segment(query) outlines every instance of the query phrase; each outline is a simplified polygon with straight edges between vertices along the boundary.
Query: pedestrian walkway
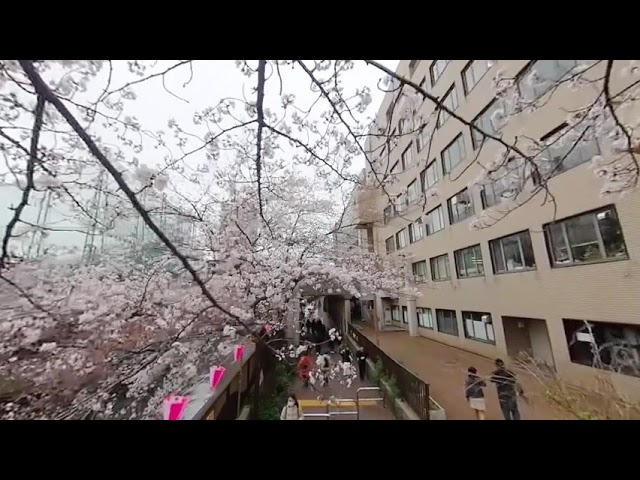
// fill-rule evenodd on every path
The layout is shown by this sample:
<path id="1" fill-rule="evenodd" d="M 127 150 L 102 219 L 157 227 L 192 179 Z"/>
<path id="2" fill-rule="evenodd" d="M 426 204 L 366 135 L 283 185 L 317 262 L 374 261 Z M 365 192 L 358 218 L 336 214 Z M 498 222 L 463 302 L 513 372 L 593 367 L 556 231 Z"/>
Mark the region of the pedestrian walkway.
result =
<path id="1" fill-rule="evenodd" d="M 494 369 L 493 360 L 422 337 L 411 337 L 405 332 L 378 332 L 378 345 L 385 353 L 429 384 L 431 397 L 443 407 L 449 420 L 470 420 L 475 418 L 473 411 L 469 408 L 463 393 L 463 388 L 468 366 L 475 366 L 481 376 L 488 376 Z M 565 415 L 546 401 L 542 385 L 524 372 L 518 372 L 518 380 L 525 392 L 529 403 L 519 401 L 521 415 L 524 420 L 565 419 Z M 485 390 L 487 409 L 487 420 L 503 419 L 494 385 L 489 383 Z M 365 325 L 359 325 L 355 327 L 375 344 L 376 337 L 374 329 Z"/>
<path id="2" fill-rule="evenodd" d="M 357 420 L 357 415 L 348 412 L 357 412 L 355 401 L 358 388 L 376 386 L 371 382 L 367 380 L 361 382 L 357 377 L 350 387 L 340 384 L 338 380 L 330 381 L 328 385 L 324 387 L 316 386 L 317 391 L 310 386 L 305 388 L 301 380 L 297 379 L 294 385 L 294 390 L 304 414 L 327 415 L 327 401 L 332 398 L 337 399 L 347 399 L 348 401 L 337 404 L 333 403 L 328 410 L 332 413 L 330 420 Z M 360 400 L 360 420 L 395 420 L 393 413 L 382 405 L 382 402 L 369 401 L 365 398 L 374 398 L 383 396 L 380 391 L 361 391 Z M 311 420 L 327 420 L 327 416 L 311 416 L 304 418 Z M 331 361 L 335 364 L 341 358 L 336 354 L 332 354 Z M 322 395 L 322 399 L 317 398 Z"/>

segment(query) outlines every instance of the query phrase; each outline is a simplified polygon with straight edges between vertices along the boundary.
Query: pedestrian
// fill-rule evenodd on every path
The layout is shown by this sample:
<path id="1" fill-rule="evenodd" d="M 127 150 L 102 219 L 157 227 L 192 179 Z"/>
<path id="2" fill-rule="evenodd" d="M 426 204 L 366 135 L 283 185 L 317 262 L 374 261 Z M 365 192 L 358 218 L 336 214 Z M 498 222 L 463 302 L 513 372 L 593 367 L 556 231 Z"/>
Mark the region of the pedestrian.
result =
<path id="1" fill-rule="evenodd" d="M 331 364 L 330 359 L 328 354 L 320 354 L 316 360 L 316 364 L 319 368 L 322 382 L 321 385 L 324 386 L 328 385 L 331 369 Z"/>
<path id="2" fill-rule="evenodd" d="M 468 368 L 468 375 L 465 382 L 465 396 L 470 407 L 474 410 L 477 420 L 485 420 L 485 415 L 486 407 L 483 389 L 486 385 L 485 381 L 477 375 L 477 369 L 472 366 Z"/>
<path id="3" fill-rule="evenodd" d="M 309 385 L 310 374 L 312 369 L 313 363 L 309 350 L 305 350 L 300 356 L 297 366 L 298 375 L 302 380 L 305 387 L 308 387 Z"/>
<path id="4" fill-rule="evenodd" d="M 342 346 L 342 347 L 339 351 L 340 356 L 343 363 L 351 363 L 353 359 L 352 354 L 350 350 L 346 344 Z"/>
<path id="5" fill-rule="evenodd" d="M 506 368 L 503 360 L 497 358 L 495 361 L 496 370 L 492 373 L 491 380 L 496 386 L 497 390 L 499 403 L 505 420 L 520 420 L 521 418 L 518 407 L 517 399 L 518 395 L 524 398 L 524 393 L 521 387 L 517 383 L 515 374 Z"/>
<path id="6" fill-rule="evenodd" d="M 337 339 L 337 331 L 335 328 L 331 328 L 328 332 L 328 336 L 329 348 L 331 354 L 335 353 L 335 347 Z"/>
<path id="7" fill-rule="evenodd" d="M 368 356 L 361 345 L 356 352 L 356 357 L 358 365 L 359 375 L 360 380 L 363 381 L 365 380 L 366 368 L 366 360 Z"/>
<path id="8" fill-rule="evenodd" d="M 345 343 L 339 351 L 341 359 L 341 366 L 344 377 L 348 376 L 352 370 L 352 362 L 353 360 L 351 352 Z"/>
<path id="9" fill-rule="evenodd" d="M 288 398 L 287 403 L 283 408 L 280 416 L 280 420 L 304 420 L 304 415 L 302 409 L 300 408 L 298 400 L 294 394 L 290 394 Z"/>

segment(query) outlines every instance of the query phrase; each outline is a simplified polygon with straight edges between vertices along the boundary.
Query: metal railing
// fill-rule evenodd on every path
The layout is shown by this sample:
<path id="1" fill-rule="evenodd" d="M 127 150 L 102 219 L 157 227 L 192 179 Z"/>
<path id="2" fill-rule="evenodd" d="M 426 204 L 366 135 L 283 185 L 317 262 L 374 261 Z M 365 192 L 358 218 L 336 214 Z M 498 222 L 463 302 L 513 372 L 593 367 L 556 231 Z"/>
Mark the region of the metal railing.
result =
<path id="1" fill-rule="evenodd" d="M 364 391 L 381 391 L 380 387 L 362 387 L 357 389 L 356 396 L 357 420 L 361 419 L 360 418 L 360 400 L 379 402 L 377 401 L 381 401 L 384 407 L 386 402 L 384 396 L 380 397 L 371 398 L 369 397 L 360 399 L 360 393 Z"/>
<path id="2" fill-rule="evenodd" d="M 395 381 L 402 399 L 416 412 L 420 419 L 425 420 L 429 420 L 429 385 L 409 370 L 390 357 L 363 334 L 351 325 L 349 325 L 349 334 L 359 345 L 363 347 L 368 356 L 374 363 L 381 362 L 384 369 Z"/>

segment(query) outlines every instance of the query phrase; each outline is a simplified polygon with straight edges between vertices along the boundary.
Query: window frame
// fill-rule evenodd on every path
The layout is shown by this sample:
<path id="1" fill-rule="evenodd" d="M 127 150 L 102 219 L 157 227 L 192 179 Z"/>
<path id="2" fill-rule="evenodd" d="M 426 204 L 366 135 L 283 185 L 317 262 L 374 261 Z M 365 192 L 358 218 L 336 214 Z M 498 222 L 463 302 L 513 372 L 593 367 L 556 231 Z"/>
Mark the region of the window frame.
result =
<path id="1" fill-rule="evenodd" d="M 442 103 L 452 111 L 455 112 L 460 104 L 459 97 L 457 92 L 457 88 L 455 80 L 451 87 L 450 87 L 442 98 Z M 451 116 L 447 111 L 446 113 L 443 109 L 439 109 L 438 114 L 436 120 L 436 129 L 441 129 Z M 456 106 L 452 107 L 446 104 L 449 98 L 455 98 L 455 105 Z"/>
<path id="2" fill-rule="evenodd" d="M 431 82 L 431 86 L 434 87 L 442 76 L 451 62 L 451 60 L 433 60 L 429 68 L 429 74 Z M 440 71 L 435 71 L 439 69 L 439 62 L 445 62 Z"/>
<path id="3" fill-rule="evenodd" d="M 411 245 L 420 241 L 425 238 L 425 232 L 424 225 L 417 221 L 408 224 L 409 244 Z M 420 236 L 415 237 L 415 231 L 416 227 L 420 233 L 421 232 Z"/>
<path id="4" fill-rule="evenodd" d="M 502 108 L 505 112 L 504 103 L 502 99 L 493 98 L 473 119 L 470 123 L 490 134 L 495 135 L 499 133 L 503 126 L 496 128 L 491 121 L 489 116 L 489 122 L 491 125 L 492 131 L 488 131 L 481 125 L 477 124 L 480 118 L 485 116 L 492 108 L 497 107 L 496 109 Z M 482 139 L 476 139 L 476 135 L 478 135 L 474 129 L 470 127 L 471 139 L 472 147 L 473 151 L 478 150 L 483 143 Z M 492 110 L 491 115 L 494 114 Z"/>
<path id="5" fill-rule="evenodd" d="M 581 265 L 591 265 L 599 263 L 603 263 L 628 260 L 630 259 L 629 251 L 615 205 L 608 205 L 603 207 L 578 214 L 545 224 L 543 226 L 546 247 L 551 268 L 563 268 Z M 596 241 L 599 253 L 605 253 L 599 258 L 581 262 L 576 262 L 574 258 L 573 247 L 569 239 L 569 234 L 566 224 L 571 221 L 585 216 L 591 216 L 593 225 L 596 235 Z M 598 214 L 607 212 L 612 212 L 619 229 L 621 238 L 621 245 L 624 249 L 624 255 L 610 257 L 606 256 L 607 251 L 598 220 Z M 552 229 L 550 228 L 557 225 L 561 227 L 563 246 L 566 250 L 569 261 L 568 263 L 559 263 L 555 258 Z M 581 246 L 584 244 L 579 244 L 576 246 Z"/>
<path id="6" fill-rule="evenodd" d="M 536 260 L 535 253 L 529 229 L 520 231 L 494 239 L 489 240 L 488 244 L 491 260 L 492 270 L 494 275 L 499 275 L 513 273 L 518 273 L 537 270 L 537 264 Z M 529 244 L 531 248 L 530 255 L 533 259 L 533 267 L 525 266 L 522 268 L 510 270 L 506 269 L 507 261 L 504 251 L 504 245 L 500 242 L 517 236 L 518 244 L 518 250 L 522 260 L 526 262 L 525 248 L 523 246 L 521 235 L 526 235 L 529 239 Z M 494 246 L 499 246 L 499 251 L 505 270 L 498 270 L 496 263 Z"/>
<path id="7" fill-rule="evenodd" d="M 407 227 L 405 227 L 396 232 L 395 237 L 396 247 L 396 251 L 399 251 L 403 249 L 408 247 L 410 245 L 408 235 Z M 401 246 L 399 239 L 403 238 L 405 242 L 405 246 Z"/>
<path id="8" fill-rule="evenodd" d="M 445 220 L 444 211 L 442 204 L 440 204 L 425 214 L 423 216 L 424 229 L 424 233 L 425 237 L 431 236 L 439 232 L 444 230 L 446 228 L 446 224 Z M 429 234 L 427 231 L 427 218 L 439 208 L 439 218 L 442 225 L 440 229 L 436 230 Z"/>
<path id="9" fill-rule="evenodd" d="M 438 332 L 454 336 L 459 337 L 459 329 L 457 321 L 457 314 L 456 310 L 444 309 L 436 309 L 436 326 Z M 453 325 L 455 325 L 455 333 L 454 333 L 441 329 L 440 320 L 440 313 L 442 312 L 444 318 L 444 313 L 453 313 Z"/>
<path id="10" fill-rule="evenodd" d="M 441 161 L 442 163 L 443 175 L 447 175 L 451 173 L 457 166 L 461 164 L 467 159 L 468 153 L 466 149 L 466 144 L 463 133 L 461 131 L 451 142 L 444 147 L 440 153 Z M 447 169 L 445 158 L 445 152 L 449 152 L 453 145 L 458 143 L 459 140 L 461 140 L 462 149 L 464 152 L 456 163 L 450 165 L 449 169 Z M 451 158 L 451 155 L 448 155 L 449 159 Z"/>
<path id="11" fill-rule="evenodd" d="M 483 277 L 486 275 L 486 271 L 484 267 L 484 260 L 480 243 L 460 249 L 454 251 L 454 259 L 456 270 L 456 277 L 461 280 L 471 278 Z M 479 258 L 480 262 L 478 265 L 476 262 L 476 270 L 478 271 L 482 270 L 482 273 L 473 274 L 471 275 L 467 274 L 461 275 L 460 266 L 464 266 L 465 273 L 468 269 L 465 262 L 465 252 L 470 250 L 473 250 L 477 260 Z M 477 268 L 479 264 L 480 268 Z M 477 254 L 479 251 L 479 256 Z"/>
<path id="12" fill-rule="evenodd" d="M 387 238 L 385 241 L 386 254 L 388 255 L 392 254 L 396 251 L 395 238 L 395 234 Z M 389 240 L 392 240 L 392 248 L 389 248 Z"/>
<path id="13" fill-rule="evenodd" d="M 467 339 L 487 344 L 496 345 L 495 330 L 493 326 L 492 317 L 489 312 L 461 311 L 461 315 L 463 322 L 464 337 Z M 487 338 L 477 337 L 475 335 L 476 326 L 475 323 L 482 323 L 484 327 L 485 333 Z M 468 329 L 467 320 L 472 320 L 473 334 L 469 333 Z M 483 322 L 481 317 L 486 315 L 489 316 L 489 322 Z M 494 339 L 489 339 L 489 328 L 490 326 L 491 335 Z M 480 317 L 480 320 L 475 320 L 474 317 Z"/>
<path id="14" fill-rule="evenodd" d="M 431 275 L 432 281 L 437 282 L 451 281 L 451 267 L 448 252 L 434 257 L 429 258 L 429 264 Z M 440 268 L 437 262 L 440 258 L 445 258 L 446 262 L 444 263 L 445 269 L 448 273 L 448 276 L 445 278 L 435 278 L 436 271 L 440 274 Z M 434 268 L 434 261 L 436 266 L 438 268 Z"/>
<path id="15" fill-rule="evenodd" d="M 425 329 L 434 330 L 434 323 L 433 312 L 431 308 L 427 307 L 416 307 L 416 313 L 418 328 L 423 328 Z M 423 311 L 427 313 L 426 317 L 427 321 L 422 324 L 422 318 L 421 314 Z M 426 325 L 427 322 L 431 325 Z"/>
<path id="16" fill-rule="evenodd" d="M 449 225 L 453 226 L 454 225 L 462 222 L 470 218 L 475 215 L 475 207 L 472 195 L 468 188 L 465 188 L 452 196 L 447 200 L 447 204 L 449 217 Z M 455 222 L 452 207 L 452 199 L 456 198 L 465 191 L 469 200 L 470 209 L 467 216 L 460 218 L 462 217 L 457 216 Z M 456 201 L 456 206 L 458 203 Z M 457 207 L 456 212 L 457 214 Z"/>
<path id="17" fill-rule="evenodd" d="M 436 159 L 433 159 L 420 173 L 420 180 L 421 184 L 422 192 L 426 193 L 432 188 L 439 183 L 440 179 L 439 171 L 438 167 L 438 163 Z M 435 181 L 430 185 L 426 184 L 424 180 L 429 180 L 427 175 L 428 171 L 432 166 L 435 173 L 434 178 L 435 176 Z"/>
<path id="18" fill-rule="evenodd" d="M 428 269 L 427 260 L 423 259 L 418 261 L 411 264 L 413 279 L 414 277 L 414 283 L 426 283 L 428 280 Z M 417 267 L 420 265 L 424 265 L 423 275 L 416 273 Z M 418 279 L 419 276 L 422 279 Z"/>
<path id="19" fill-rule="evenodd" d="M 468 84 L 466 74 L 469 70 L 473 71 L 473 64 L 476 62 L 480 62 L 480 60 L 472 60 L 461 70 L 461 76 L 463 85 L 463 89 L 465 93 L 465 96 L 468 96 L 492 68 L 494 64 L 490 60 L 486 60 L 485 63 L 486 68 L 479 78 L 478 77 L 470 88 Z"/>
<path id="20" fill-rule="evenodd" d="M 401 156 L 400 161 L 402 165 L 402 170 L 405 171 L 413 166 L 414 166 L 415 162 L 414 161 L 414 157 L 412 149 L 413 145 L 412 141 L 402 153 Z M 407 155 L 409 158 L 409 163 L 407 163 L 406 158 Z"/>

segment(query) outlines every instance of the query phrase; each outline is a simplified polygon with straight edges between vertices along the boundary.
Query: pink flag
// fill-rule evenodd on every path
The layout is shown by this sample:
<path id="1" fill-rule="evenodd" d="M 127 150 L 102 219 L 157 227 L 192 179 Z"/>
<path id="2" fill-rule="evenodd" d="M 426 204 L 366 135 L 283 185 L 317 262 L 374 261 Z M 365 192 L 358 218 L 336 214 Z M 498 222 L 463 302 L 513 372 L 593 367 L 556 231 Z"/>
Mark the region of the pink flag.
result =
<path id="1" fill-rule="evenodd" d="M 210 373 L 210 386 L 212 389 L 216 388 L 222 379 L 226 369 L 222 366 L 215 366 L 211 368 Z"/>
<path id="2" fill-rule="evenodd" d="M 189 397 L 185 396 L 179 396 L 171 394 L 165 399 L 163 407 L 163 418 L 166 420 L 180 420 L 184 412 L 189 401 Z"/>
<path id="3" fill-rule="evenodd" d="M 234 361 L 237 362 L 242 360 L 245 348 L 245 345 L 236 345 L 234 351 Z"/>

